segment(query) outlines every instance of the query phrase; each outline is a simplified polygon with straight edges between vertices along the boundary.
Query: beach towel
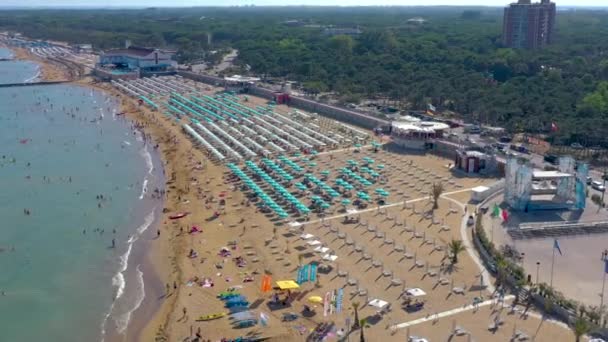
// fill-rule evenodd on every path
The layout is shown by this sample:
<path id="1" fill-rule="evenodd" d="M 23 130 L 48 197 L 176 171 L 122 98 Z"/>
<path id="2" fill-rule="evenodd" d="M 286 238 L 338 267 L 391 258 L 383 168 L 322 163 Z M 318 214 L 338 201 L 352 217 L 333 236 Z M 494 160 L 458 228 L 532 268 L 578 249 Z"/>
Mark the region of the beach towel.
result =
<path id="1" fill-rule="evenodd" d="M 331 295 L 330 306 L 329 314 L 333 314 L 335 312 L 336 296 L 336 291 L 334 290 L 335 291 L 331 291 Z"/>
<path id="2" fill-rule="evenodd" d="M 269 316 L 262 312 L 261 311 L 259 315 L 260 318 L 260 322 L 262 326 L 266 327 L 268 324 Z"/>
<path id="3" fill-rule="evenodd" d="M 315 282 L 317 278 L 317 264 L 311 264 L 310 271 L 310 275 L 309 277 L 311 282 Z"/>

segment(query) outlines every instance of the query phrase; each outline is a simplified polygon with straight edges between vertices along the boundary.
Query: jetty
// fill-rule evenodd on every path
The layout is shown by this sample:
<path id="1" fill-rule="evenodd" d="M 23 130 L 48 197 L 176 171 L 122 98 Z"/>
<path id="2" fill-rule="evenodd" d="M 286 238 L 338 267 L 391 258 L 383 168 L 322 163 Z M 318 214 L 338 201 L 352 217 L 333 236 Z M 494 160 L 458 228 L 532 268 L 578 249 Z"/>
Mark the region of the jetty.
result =
<path id="1" fill-rule="evenodd" d="M 57 84 L 69 83 L 73 81 L 67 80 L 63 80 L 65 81 L 50 81 L 30 82 L 15 83 L 5 84 L 0 84 L 0 88 L 15 87 L 36 86 L 54 85 Z"/>

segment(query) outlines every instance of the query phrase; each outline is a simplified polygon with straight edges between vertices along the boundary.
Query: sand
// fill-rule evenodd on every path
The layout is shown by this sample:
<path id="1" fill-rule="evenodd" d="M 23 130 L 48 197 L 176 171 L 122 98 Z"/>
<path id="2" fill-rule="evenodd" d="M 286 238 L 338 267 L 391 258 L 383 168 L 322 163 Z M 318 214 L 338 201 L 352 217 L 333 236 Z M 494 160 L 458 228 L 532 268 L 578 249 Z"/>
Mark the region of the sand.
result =
<path id="1" fill-rule="evenodd" d="M 124 340 L 159 341 L 182 340 L 200 331 L 202 337 L 216 341 L 224 337 L 253 336 L 270 337 L 271 341 L 305 340 L 313 329 L 323 323 L 333 324 L 337 329 L 346 329 L 345 320 L 353 317 L 352 302 L 360 302 L 359 316 L 372 322 L 365 332 L 368 340 L 394 339 L 405 334 L 405 330 L 391 331 L 390 326 L 471 304 L 476 297 L 488 298 L 489 294 L 479 285 L 479 270 L 467 253 L 460 254 L 458 264 L 451 268 L 445 257 L 445 246 L 451 239 L 461 239 L 460 227 L 465 216 L 459 206 L 442 198 L 432 217 L 423 215 L 433 206 L 427 194 L 433 181 L 446 177 L 455 184 L 446 183 L 446 196 L 465 203 L 471 188 L 495 180 L 451 177 L 447 168 L 448 160 L 431 156 L 415 156 L 383 150 L 375 154 L 368 147 L 357 153 L 351 150 L 322 154 L 315 159 L 314 173 L 323 168 L 331 171 L 330 179 L 347 160 L 369 156 L 386 165 L 384 188 L 391 192 L 387 199 L 388 205 L 382 208 L 370 207 L 350 217 L 359 217 L 359 223 L 343 223 L 345 213 L 337 205 L 324 221 L 314 215 L 307 222 L 298 226 L 276 225 L 266 216 L 244 202 L 246 198 L 235 183 L 230 183 L 226 167 L 209 163 L 205 152 L 195 147 L 176 122 L 138 105 L 129 97 L 121 97 L 123 111 L 134 121 L 143 123 L 145 132 L 158 144 L 167 177 L 166 213 L 161 221 L 161 237 L 155 241 L 149 256 L 163 284 L 169 284 L 169 291 L 159 301 L 159 309 L 142 331 L 130 330 Z M 260 288 L 261 274 L 270 273 L 273 280 L 295 279 L 298 264 L 322 259 L 300 236 L 303 232 L 312 234 L 339 257 L 336 262 L 327 263 L 332 269 L 328 274 L 319 273 L 319 284 L 305 283 L 286 306 L 269 304 L 272 293 L 261 293 Z M 239 292 L 246 296 L 256 314 L 263 311 L 269 318 L 269 326 L 235 329 L 228 318 L 204 322 L 195 322 L 197 316 L 227 311 L 216 295 L 232 286 L 242 286 Z M 308 296 L 319 295 L 343 287 L 344 292 L 343 312 L 324 317 L 322 307 L 307 302 Z M 460 324 L 473 333 L 478 342 L 487 331 L 489 313 L 482 310 L 476 314 L 465 312 L 455 316 Z M 429 322 L 414 326 L 409 331 L 441 341 L 451 330 L 452 318 L 442 318 L 436 327 Z M 425 309 L 409 313 L 401 309 L 404 288 L 424 289 Z M 498 331 L 511 331 L 513 323 L 530 335 L 541 321 L 520 321 L 516 316 L 504 316 L 507 326 Z M 392 303 L 392 311 L 382 316 L 376 315 L 376 310 L 365 303 L 374 297 Z M 545 324 L 541 331 L 542 340 L 568 331 L 561 327 Z M 293 322 L 281 322 L 282 313 L 296 312 L 301 318 Z M 189 211 L 189 216 L 179 220 L 168 220 L 168 214 Z M 203 288 L 193 281 L 211 278 L 215 287 Z M 223 245 L 231 249 L 231 256 L 223 258 L 216 254 Z M 305 304 L 316 310 L 314 315 L 301 317 Z M 238 267 L 233 260 L 238 255 L 247 261 L 246 267 Z M 98 88 L 117 94 L 108 84 L 96 84 Z M 191 226 L 201 227 L 202 233 L 187 234 Z M 464 294 L 453 294 L 452 287 L 463 287 Z M 199 253 L 195 259 L 187 256 L 191 249 Z M 222 212 L 218 218 L 211 219 L 215 211 Z M 226 201 L 225 206 L 218 206 L 220 197 Z M 254 277 L 254 282 L 242 282 L 247 277 Z"/>
<path id="2" fill-rule="evenodd" d="M 300 341 L 319 323 L 331 321 L 343 329 L 345 319 L 352 315 L 351 302 L 361 302 L 360 317 L 375 316 L 376 310 L 364 304 L 369 300 L 378 297 L 393 304 L 393 311 L 382 318 L 381 329 L 371 328 L 367 335 L 371 338 L 388 334 L 386 326 L 471 303 L 475 297 L 488 295 L 477 285 L 479 270 L 466 253 L 461 253 L 457 267 L 449 267 L 445 255 L 445 245 L 452 239 L 459 239 L 463 213 L 460 208 L 442 199 L 432 218 L 423 215 L 432 207 L 427 194 L 434 179 L 450 178 L 454 184 L 446 183 L 446 193 L 466 193 L 469 188 L 492 181 L 466 178 L 451 179 L 447 169 L 448 160 L 429 156 L 414 156 L 386 151 L 374 153 L 368 148 L 358 153 L 351 150 L 321 155 L 315 159 L 319 167 L 327 168 L 333 175 L 348 160 L 368 156 L 386 165 L 384 188 L 392 192 L 386 201 L 393 204 L 381 209 L 369 208 L 359 213 L 359 224 L 342 224 L 344 213 L 338 208 L 323 222 L 313 216 L 309 222 L 289 230 L 289 225 L 276 226 L 253 206 L 243 205 L 246 196 L 227 180 L 226 167 L 209 163 L 204 152 L 194 147 L 175 122 L 143 108 L 136 109 L 125 107 L 134 120 L 146 122 L 144 130 L 154 136 L 167 167 L 166 172 L 168 177 L 166 207 L 169 213 L 188 211 L 190 215 L 180 220 L 162 219 L 161 237 L 151 259 L 159 268 L 161 277 L 171 288 L 158 313 L 142 332 L 139 340 L 179 340 L 190 336 L 200 328 L 203 336 L 212 340 L 249 335 L 271 337 L 275 340 L 297 337 Z M 259 289 L 261 274 L 271 272 L 273 280 L 295 278 L 298 264 L 321 259 L 299 235 L 304 232 L 312 234 L 338 256 L 338 261 L 327 264 L 333 269 L 327 274 L 319 273 L 320 284 L 306 283 L 286 307 L 269 305 L 270 293 L 262 294 Z M 270 317 L 269 326 L 237 329 L 225 318 L 208 322 L 194 322 L 197 316 L 227 311 L 215 296 L 230 286 L 243 286 L 240 292 L 247 297 L 256 313 L 262 311 Z M 323 317 L 322 308 L 316 308 L 316 314 L 290 323 L 281 323 L 282 314 L 288 312 L 300 313 L 310 295 L 319 295 L 344 286 L 345 295 L 343 313 Z M 425 310 L 408 314 L 400 308 L 403 289 L 417 286 L 427 292 Z M 216 255 L 222 246 L 228 246 L 234 241 L 231 257 L 223 258 Z M 212 279 L 214 287 L 204 288 L 194 283 L 195 277 Z M 237 267 L 232 258 L 242 256 L 247 262 L 246 267 Z M 202 233 L 186 234 L 191 225 L 202 228 Z M 464 294 L 454 295 L 451 287 L 463 287 Z M 218 200 L 223 192 L 226 203 L 225 207 L 219 207 Z M 199 254 L 195 259 L 186 257 L 191 248 Z M 211 219 L 214 211 L 221 211 L 219 218 Z M 253 276 L 254 282 L 242 282 L 248 276 Z M 179 286 L 175 292 L 172 287 L 174 280 Z M 410 201 L 404 209 L 403 199 Z M 344 285 L 356 281 L 357 285 Z M 363 247 L 358 253 L 355 247 Z"/>

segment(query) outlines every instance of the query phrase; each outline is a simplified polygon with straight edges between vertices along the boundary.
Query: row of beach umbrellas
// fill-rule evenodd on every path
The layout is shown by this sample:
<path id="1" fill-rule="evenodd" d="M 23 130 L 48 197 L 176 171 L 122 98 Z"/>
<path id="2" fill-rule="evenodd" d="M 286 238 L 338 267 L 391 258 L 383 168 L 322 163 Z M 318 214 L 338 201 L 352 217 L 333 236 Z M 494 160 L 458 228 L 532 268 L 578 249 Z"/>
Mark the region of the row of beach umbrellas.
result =
<path id="1" fill-rule="evenodd" d="M 286 189 L 280 184 L 260 168 L 252 161 L 246 161 L 245 163 L 248 168 L 255 173 L 267 183 L 280 195 L 283 200 L 285 200 L 295 207 L 299 212 L 306 214 L 311 211 L 305 206 Z"/>
<path id="2" fill-rule="evenodd" d="M 271 160 L 267 158 L 264 158 L 263 161 L 265 165 L 269 167 L 272 171 L 276 173 L 283 179 L 288 182 L 291 182 L 294 178 L 292 175 L 285 171 L 278 165 Z"/>
<path id="3" fill-rule="evenodd" d="M 268 206 L 271 209 L 281 218 L 286 218 L 290 215 L 282 208 L 267 194 L 248 176 L 240 169 L 233 163 L 229 163 L 227 166 L 238 178 L 261 199 L 264 205 Z"/>

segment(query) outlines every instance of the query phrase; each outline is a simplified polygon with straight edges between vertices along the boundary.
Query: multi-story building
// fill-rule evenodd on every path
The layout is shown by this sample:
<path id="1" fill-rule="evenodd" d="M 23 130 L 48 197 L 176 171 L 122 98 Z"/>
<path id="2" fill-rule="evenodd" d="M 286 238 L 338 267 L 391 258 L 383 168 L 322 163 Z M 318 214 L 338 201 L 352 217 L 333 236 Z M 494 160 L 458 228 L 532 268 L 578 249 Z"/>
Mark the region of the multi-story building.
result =
<path id="1" fill-rule="evenodd" d="M 536 49 L 552 43 L 553 39 L 556 11 L 556 7 L 554 3 L 549 0 L 543 0 L 539 3 L 533 3 L 529 0 L 518 0 L 518 3 L 513 3 L 504 9 L 503 34 L 503 42 L 505 46 L 515 48 Z"/>

